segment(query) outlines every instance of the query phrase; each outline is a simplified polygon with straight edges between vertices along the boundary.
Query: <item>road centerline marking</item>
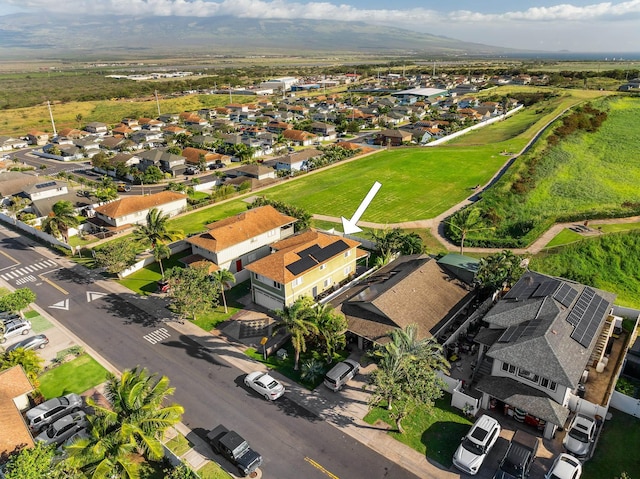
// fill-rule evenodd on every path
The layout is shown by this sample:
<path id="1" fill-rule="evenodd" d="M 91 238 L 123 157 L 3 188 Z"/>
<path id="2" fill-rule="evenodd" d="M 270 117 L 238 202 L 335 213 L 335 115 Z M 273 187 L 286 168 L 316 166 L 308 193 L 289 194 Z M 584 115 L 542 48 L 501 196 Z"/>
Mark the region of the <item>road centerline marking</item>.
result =
<path id="1" fill-rule="evenodd" d="M 312 459 L 308 457 L 306 457 L 303 459 L 314 467 L 322 472 L 330 478 L 333 479 L 339 479 L 338 476 L 334 475 L 334 474 L 327 470 L 321 465 Z"/>

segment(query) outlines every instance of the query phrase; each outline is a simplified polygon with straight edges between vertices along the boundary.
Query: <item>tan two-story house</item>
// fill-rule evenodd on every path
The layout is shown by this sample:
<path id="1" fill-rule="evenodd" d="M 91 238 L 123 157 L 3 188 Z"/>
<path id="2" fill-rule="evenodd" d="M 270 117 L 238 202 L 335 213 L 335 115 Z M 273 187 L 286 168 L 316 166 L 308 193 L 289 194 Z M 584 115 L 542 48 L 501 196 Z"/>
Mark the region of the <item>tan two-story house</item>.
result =
<path id="1" fill-rule="evenodd" d="M 334 287 L 355 274 L 357 257 L 367 254 L 363 251 L 358 251 L 359 242 L 350 239 L 311 230 L 273 244 L 273 253 L 253 263 L 246 268 L 251 271 L 252 298 L 255 303 L 272 310 L 281 309 L 294 303 L 296 299 L 306 296 L 315 298 L 320 294 Z"/>
<path id="2" fill-rule="evenodd" d="M 191 245 L 193 254 L 198 255 L 214 263 L 221 269 L 226 269 L 235 275 L 237 283 L 249 279 L 249 272 L 244 269 L 249 264 L 270 254 L 271 250 L 270 245 L 294 234 L 294 224 L 297 219 L 281 213 L 271 206 L 267 205 L 249 210 L 232 217 L 207 225 L 208 231 L 199 235 L 188 238 L 187 242 Z"/>

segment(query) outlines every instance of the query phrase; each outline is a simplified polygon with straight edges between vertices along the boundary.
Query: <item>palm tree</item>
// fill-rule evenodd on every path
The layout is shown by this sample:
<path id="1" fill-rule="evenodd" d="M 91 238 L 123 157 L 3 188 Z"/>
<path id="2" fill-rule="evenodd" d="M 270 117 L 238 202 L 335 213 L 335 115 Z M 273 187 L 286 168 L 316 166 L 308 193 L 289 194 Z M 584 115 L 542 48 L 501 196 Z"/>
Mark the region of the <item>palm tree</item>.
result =
<path id="1" fill-rule="evenodd" d="M 182 231 L 169 229 L 167 223 L 169 219 L 168 215 L 164 214 L 156 208 L 152 208 L 147 215 L 146 220 L 146 224 L 138 225 L 133 233 L 134 238 L 139 241 L 146 244 L 150 244 L 154 249 L 158 243 L 169 243 L 176 240 L 181 239 L 184 235 Z"/>
<path id="2" fill-rule="evenodd" d="M 447 223 L 449 227 L 457 231 L 460 236 L 460 254 L 463 254 L 464 242 L 468 234 L 468 233 L 493 228 L 481 226 L 480 209 L 469 207 L 459 211 L 451 217 Z"/>
<path id="3" fill-rule="evenodd" d="M 221 294 L 225 311 L 226 314 L 228 311 L 225 294 L 224 290 L 226 285 L 230 283 L 235 283 L 236 279 L 234 275 L 229 270 L 223 269 L 214 272 L 210 275 L 214 280 L 216 284 L 220 286 Z"/>
<path id="4" fill-rule="evenodd" d="M 48 233 L 57 238 L 62 236 L 64 243 L 68 242 L 68 229 L 78 226 L 79 221 L 76 215 L 74 205 L 69 201 L 63 200 L 55 203 L 52 208 L 52 211 L 46 219 L 42 223 L 42 231 Z"/>
<path id="5" fill-rule="evenodd" d="M 18 348 L 5 354 L 0 358 L 0 370 L 4 370 L 17 365 L 21 365 L 25 373 L 33 385 L 37 387 L 38 385 L 38 376 L 42 370 L 44 359 L 35 351 L 22 348 Z"/>
<path id="6" fill-rule="evenodd" d="M 317 325 L 313 319 L 313 300 L 308 297 L 304 297 L 297 300 L 290 306 L 286 306 L 281 310 L 275 311 L 275 314 L 280 318 L 280 322 L 274 326 L 274 332 L 280 329 L 285 329 L 286 332 L 290 334 L 292 343 L 295 353 L 294 370 L 299 370 L 299 365 L 300 353 L 306 351 L 306 340 L 308 335 L 313 334 L 318 334 L 319 330 Z"/>
<path id="7" fill-rule="evenodd" d="M 313 310 L 313 318 L 318 327 L 320 335 L 323 341 L 328 363 L 332 363 L 333 355 L 336 350 L 346 347 L 346 339 L 345 335 L 348 326 L 345 316 L 335 312 L 330 304 L 326 303 L 324 304 L 319 304 Z"/>
<path id="8" fill-rule="evenodd" d="M 160 460 L 163 456 L 162 437 L 167 430 L 179 423 L 185 408 L 177 404 L 163 405 L 164 401 L 175 392 L 175 388 L 169 387 L 169 379 L 165 376 L 149 375 L 145 369 L 125 370 L 120 378 L 108 373 L 105 392 L 112 408 L 102 407 L 90 398 L 87 399 L 88 405 L 94 409 L 95 415 L 90 417 L 90 438 L 80 439 L 67 448 L 69 456 L 66 461 L 69 466 L 80 469 L 89 477 L 95 479 L 105 479 L 116 477 L 133 479 L 139 477 L 139 462 L 136 458 L 136 453 L 149 460 Z"/>
<path id="9" fill-rule="evenodd" d="M 153 254 L 155 259 L 158 263 L 160 267 L 162 279 L 163 280 L 165 279 L 164 268 L 163 269 L 162 259 L 168 259 L 171 255 L 171 250 L 166 244 L 162 243 L 157 243 L 153 250 Z"/>

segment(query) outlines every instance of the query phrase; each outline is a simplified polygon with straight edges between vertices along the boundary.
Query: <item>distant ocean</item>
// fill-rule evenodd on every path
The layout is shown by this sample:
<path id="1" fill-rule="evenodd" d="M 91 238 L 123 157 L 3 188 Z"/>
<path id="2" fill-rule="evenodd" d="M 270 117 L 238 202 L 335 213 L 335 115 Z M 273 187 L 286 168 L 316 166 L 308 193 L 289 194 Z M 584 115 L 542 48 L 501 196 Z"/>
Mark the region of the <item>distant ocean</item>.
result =
<path id="1" fill-rule="evenodd" d="M 529 52 L 531 53 L 511 54 L 505 54 L 504 57 L 513 58 L 522 58 L 548 60 L 581 61 L 609 61 L 613 62 L 636 61 L 640 61 L 640 52 L 615 52 L 611 53 L 607 52 L 586 53 L 582 52 Z"/>

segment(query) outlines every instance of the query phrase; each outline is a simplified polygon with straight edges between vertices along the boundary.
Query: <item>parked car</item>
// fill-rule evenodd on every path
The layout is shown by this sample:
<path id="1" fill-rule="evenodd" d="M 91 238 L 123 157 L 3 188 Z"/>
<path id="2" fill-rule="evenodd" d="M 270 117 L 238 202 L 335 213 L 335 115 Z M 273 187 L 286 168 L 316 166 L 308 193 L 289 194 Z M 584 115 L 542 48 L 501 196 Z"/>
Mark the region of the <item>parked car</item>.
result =
<path id="1" fill-rule="evenodd" d="M 127 192 L 131 191 L 131 186 L 124 183 L 119 183 L 117 186 L 117 191 L 120 192 Z"/>
<path id="2" fill-rule="evenodd" d="M 251 388 L 263 396 L 267 400 L 274 400 L 280 397 L 284 394 L 285 390 L 284 386 L 282 384 L 267 373 L 256 371 L 248 374 L 244 380 L 245 385 Z"/>
<path id="3" fill-rule="evenodd" d="M 557 457 L 548 473 L 545 475 L 545 479 L 577 479 L 581 478 L 582 468 L 580 461 L 576 458 L 568 454 L 562 453 Z"/>
<path id="4" fill-rule="evenodd" d="M 6 348 L 6 353 L 14 350 L 20 348 L 27 350 L 36 349 L 43 349 L 49 342 L 47 336 L 43 334 L 39 334 L 20 341 Z"/>
<path id="5" fill-rule="evenodd" d="M 597 422 L 594 418 L 578 413 L 574 417 L 570 424 L 563 442 L 564 449 L 570 454 L 580 459 L 585 458 L 589 455 L 591 445 L 595 440 Z"/>
<path id="6" fill-rule="evenodd" d="M 31 330 L 31 322 L 22 318 L 18 316 L 18 317 L 7 318 L 2 320 L 4 324 L 5 329 L 4 333 L 0 339 L 0 343 L 4 343 L 10 338 L 19 335 L 27 335 Z"/>
<path id="7" fill-rule="evenodd" d="M 35 441 L 44 443 L 46 445 L 54 444 L 59 445 L 66 441 L 77 433 L 87 428 L 89 424 L 84 411 L 78 411 L 71 414 L 64 416 L 53 423 L 45 430 L 35 437 Z"/>
<path id="8" fill-rule="evenodd" d="M 525 479 L 529 476 L 531 467 L 536 457 L 539 444 L 538 438 L 522 430 L 517 430 L 514 435 L 501 462 L 494 476 L 494 479 Z"/>
<path id="9" fill-rule="evenodd" d="M 228 430 L 225 426 L 219 425 L 207 434 L 207 438 L 214 452 L 222 455 L 237 466 L 241 476 L 248 476 L 262 465 L 263 459 L 259 453 L 251 448 L 248 442 L 241 436 L 237 432 Z"/>
<path id="10" fill-rule="evenodd" d="M 335 392 L 339 390 L 351 379 L 359 372 L 360 364 L 354 360 L 348 359 L 337 364 L 328 372 L 326 374 L 324 378 L 324 385 Z"/>
<path id="11" fill-rule="evenodd" d="M 222 163 L 214 163 L 209 166 L 209 168 L 213 170 L 214 169 L 220 169 L 225 167 L 226 166 Z"/>
<path id="12" fill-rule="evenodd" d="M 79 411 L 83 404 L 81 397 L 73 392 L 64 396 L 51 399 L 27 411 L 26 416 L 26 420 L 31 430 L 35 432 L 39 431 L 63 416 Z"/>
<path id="13" fill-rule="evenodd" d="M 453 464 L 459 469 L 469 474 L 473 475 L 477 474 L 483 462 L 490 451 L 495 444 L 501 432 L 501 427 L 497 420 L 487 415 L 482 415 L 474 424 L 465 437 L 463 437 L 460 445 L 453 456 Z"/>
<path id="14" fill-rule="evenodd" d="M 196 167 L 189 167 L 185 170 L 185 174 L 190 175 L 195 175 L 200 173 L 200 169 Z"/>

